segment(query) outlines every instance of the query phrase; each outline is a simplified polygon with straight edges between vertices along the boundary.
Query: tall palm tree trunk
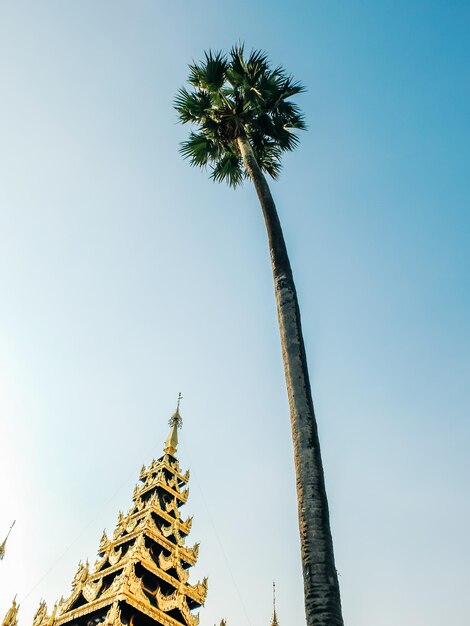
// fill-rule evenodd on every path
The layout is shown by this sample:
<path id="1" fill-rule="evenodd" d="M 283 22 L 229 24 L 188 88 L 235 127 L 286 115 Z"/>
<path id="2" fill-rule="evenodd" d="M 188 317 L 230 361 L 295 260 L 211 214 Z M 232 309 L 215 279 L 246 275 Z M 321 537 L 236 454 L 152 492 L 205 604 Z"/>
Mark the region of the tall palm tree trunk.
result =
<path id="1" fill-rule="evenodd" d="M 335 566 L 327 500 L 317 427 L 315 418 L 302 331 L 300 313 L 293 277 L 280 222 L 268 184 L 257 162 L 248 139 L 240 137 L 237 142 L 244 164 L 254 184 L 262 209 L 266 225 L 270 250 L 284 366 L 290 410 L 295 464 L 302 565 L 303 571 L 306 618 L 307 626 L 343 626 L 338 578 Z"/>

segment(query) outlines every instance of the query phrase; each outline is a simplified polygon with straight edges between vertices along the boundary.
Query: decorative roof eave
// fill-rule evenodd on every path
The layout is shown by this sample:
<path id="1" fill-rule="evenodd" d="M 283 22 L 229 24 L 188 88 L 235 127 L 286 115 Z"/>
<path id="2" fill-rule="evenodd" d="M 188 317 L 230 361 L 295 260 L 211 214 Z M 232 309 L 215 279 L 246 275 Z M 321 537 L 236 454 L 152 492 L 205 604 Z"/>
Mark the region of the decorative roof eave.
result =
<path id="1" fill-rule="evenodd" d="M 137 530 L 133 534 L 134 543 L 124 555 L 121 549 L 115 550 L 108 549 L 108 554 L 97 564 L 94 572 L 90 572 L 88 562 L 84 565 L 80 562 L 72 584 L 72 593 L 68 598 L 62 599 L 59 605 L 59 613 L 63 614 L 69 611 L 82 596 L 87 603 L 95 601 L 99 595 L 103 585 L 104 577 L 120 572 L 111 585 L 117 592 L 119 583 L 117 579 L 121 577 L 138 563 L 158 578 L 165 581 L 181 593 L 186 594 L 198 606 L 204 604 L 207 593 L 207 578 L 193 586 L 187 583 L 189 574 L 181 565 L 181 558 L 185 556 L 187 549 L 174 544 L 167 547 L 172 555 L 167 564 L 162 562 L 162 555 L 160 554 L 160 568 L 153 560 L 145 543 L 145 537 L 141 530 Z M 171 567 L 175 568 L 179 576 L 179 580 L 165 572 Z M 193 556 L 197 557 L 198 543 L 193 547 Z M 99 569 L 109 558 L 110 566 Z M 146 532 L 148 536 L 152 536 L 151 527 L 147 527 Z M 110 592 L 106 589 L 105 594 Z M 44 616 L 46 611 L 44 606 Z"/>
<path id="2" fill-rule="evenodd" d="M 152 461 L 148 467 L 143 464 L 139 476 L 140 481 L 145 481 L 149 475 L 161 469 L 165 469 L 174 475 L 181 484 L 186 484 L 190 478 L 190 470 L 186 470 L 183 474 L 179 468 L 179 464 L 177 460 L 171 461 L 171 457 L 169 455 L 165 454 L 161 459 Z"/>
<path id="3" fill-rule="evenodd" d="M 192 515 L 185 520 L 180 517 L 175 517 L 171 515 L 166 511 L 162 509 L 157 499 L 149 499 L 141 509 L 134 513 L 131 513 L 118 519 L 117 525 L 114 533 L 117 539 L 118 533 L 125 531 L 132 532 L 139 523 L 141 519 L 150 513 L 153 513 L 163 519 L 171 525 L 175 525 L 177 530 L 185 536 L 189 534 L 192 524 Z M 105 532 L 99 549 L 104 551 L 109 540 Z M 179 515 L 180 511 L 176 508 L 175 514 Z M 167 508 L 174 511 L 174 508 L 169 505 Z"/>
<path id="4" fill-rule="evenodd" d="M 165 479 L 161 476 L 160 476 L 150 483 L 144 483 L 139 489 L 138 485 L 134 491 L 133 498 L 134 502 L 143 495 L 148 492 L 156 488 L 161 487 L 165 489 L 168 493 L 174 497 L 179 499 L 182 504 L 186 503 L 189 493 L 189 489 L 186 489 L 180 492 L 175 489 L 169 485 Z"/>
<path id="5" fill-rule="evenodd" d="M 190 597 L 193 602 L 200 606 L 204 605 L 206 598 L 208 585 L 206 577 L 195 585 L 187 583 L 189 573 L 182 569 L 182 579 L 180 580 L 169 574 L 163 569 L 155 564 L 149 555 L 141 554 L 140 558 L 128 557 L 112 566 L 90 574 L 87 582 L 83 589 L 91 582 L 90 588 L 96 589 L 97 594 L 101 587 L 100 582 L 104 577 L 124 569 L 129 562 L 139 563 L 147 570 L 176 589 Z M 69 606 L 79 598 L 81 592 L 87 600 L 83 590 L 74 593 L 67 602 Z"/>
<path id="6" fill-rule="evenodd" d="M 140 477 L 156 471 L 164 464 L 176 475 L 183 477 L 184 476 L 181 472 L 178 459 L 169 455 L 164 453 L 164 455 L 157 459 L 154 458 L 147 467 L 145 465 L 141 468 Z"/>
<path id="7" fill-rule="evenodd" d="M 100 598 L 88 604 L 61 615 L 54 620 L 54 626 L 60 626 L 74 620 L 111 605 L 117 602 L 125 602 L 134 608 L 140 611 L 163 626 L 181 626 L 181 622 L 173 618 L 160 609 L 150 605 L 147 596 L 142 592 L 144 598 L 136 596 L 133 592 L 128 589 L 123 589 L 112 594 L 108 597 L 104 598 Z M 193 615 L 189 613 L 190 621 L 185 620 L 189 626 L 198 626 L 199 622 L 199 614 Z"/>
<path id="8" fill-rule="evenodd" d="M 137 537 L 140 533 L 144 533 L 147 536 L 152 539 L 168 551 L 172 552 L 177 547 L 178 547 L 180 559 L 189 565 L 196 565 L 199 549 L 199 544 L 195 543 L 193 547 L 189 548 L 185 546 L 178 546 L 162 535 L 156 526 L 147 525 L 143 528 L 137 528 L 132 532 L 109 542 L 114 547 L 124 544 Z"/>
<path id="9" fill-rule="evenodd" d="M 53 610 L 51 615 L 48 614 L 46 602 L 43 600 L 41 600 L 38 608 L 34 616 L 33 621 L 33 626 L 53 626 L 55 622 L 55 619 L 57 611 L 57 604 L 54 605 Z"/>

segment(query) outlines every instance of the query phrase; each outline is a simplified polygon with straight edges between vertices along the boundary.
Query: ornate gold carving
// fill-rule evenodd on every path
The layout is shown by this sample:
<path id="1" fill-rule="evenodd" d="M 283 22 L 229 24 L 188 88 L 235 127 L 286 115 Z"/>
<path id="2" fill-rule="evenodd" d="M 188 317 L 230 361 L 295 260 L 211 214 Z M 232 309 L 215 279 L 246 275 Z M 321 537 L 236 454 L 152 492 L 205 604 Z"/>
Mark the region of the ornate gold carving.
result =
<path id="1" fill-rule="evenodd" d="M 175 499 L 172 499 L 169 504 L 165 504 L 165 509 L 162 509 L 156 491 L 150 498 L 145 502 L 140 502 L 130 510 L 126 517 L 122 521 L 119 530 L 123 533 L 125 531 L 130 534 L 135 530 L 141 530 L 143 527 L 143 518 L 153 512 L 166 521 L 171 525 L 178 519 L 178 530 L 184 535 L 188 535 L 191 529 L 192 523 L 192 516 L 183 521 Z M 145 510 L 144 516 L 139 515 Z M 170 514 L 174 511 L 174 515 Z"/>
<path id="2" fill-rule="evenodd" d="M 64 608 L 66 601 L 62 595 L 57 604 L 57 615 L 59 616 L 64 612 Z"/>
<path id="3" fill-rule="evenodd" d="M 195 543 L 193 547 L 192 548 L 188 548 L 187 551 L 195 562 L 197 560 L 199 552 L 200 544 L 201 543 Z"/>
<path id="4" fill-rule="evenodd" d="M 140 561 L 146 558 L 150 558 L 149 552 L 145 545 L 145 539 L 143 534 L 138 535 L 129 551 L 129 558 L 133 559 L 137 561 Z"/>
<path id="5" fill-rule="evenodd" d="M 143 591 L 142 587 L 142 583 L 141 579 L 136 576 L 135 572 L 134 563 L 129 562 L 124 571 L 124 589 L 132 594 L 136 598 L 145 603 L 150 603 L 148 598 Z"/>
<path id="6" fill-rule="evenodd" d="M 125 516 L 121 513 L 113 535 L 114 541 L 125 533 L 131 533 L 135 528 L 137 524 L 138 519 L 134 517 L 136 515 L 131 511 Z M 144 502 L 140 506 L 134 507 L 139 510 L 144 507 Z"/>
<path id="7" fill-rule="evenodd" d="M 173 535 L 179 545 L 184 545 L 184 538 L 181 534 L 179 530 L 181 523 L 176 518 L 169 526 L 162 525 L 160 529 L 164 537 L 169 537 Z"/>
<path id="8" fill-rule="evenodd" d="M 175 475 L 173 475 L 173 476 L 167 479 L 166 480 L 166 484 L 174 489 L 179 491 L 179 486 L 178 481 Z"/>
<path id="9" fill-rule="evenodd" d="M 158 608 L 166 612 L 170 611 L 176 608 L 179 608 L 179 594 L 176 589 L 172 594 L 165 596 L 159 588 L 154 595 L 156 599 Z"/>
<path id="10" fill-rule="evenodd" d="M 189 577 L 189 572 L 182 567 L 179 547 L 177 545 L 168 557 L 164 557 L 163 553 L 160 553 L 159 558 L 159 566 L 165 571 L 166 571 L 172 568 L 175 569 L 179 580 L 183 583 L 186 583 Z"/>
<path id="11" fill-rule="evenodd" d="M 197 626 L 199 623 L 199 615 L 197 614 L 193 615 L 190 611 L 189 607 L 187 603 L 186 596 L 177 591 L 167 596 L 163 595 L 160 589 L 158 589 L 155 595 L 157 605 L 162 611 L 167 612 L 178 608 L 180 611 L 185 621 L 188 626 Z"/>
<path id="12" fill-rule="evenodd" d="M 104 530 L 100 541 L 99 550 L 99 554 L 106 552 L 110 543 L 107 535 L 105 530 Z"/>
<path id="13" fill-rule="evenodd" d="M 86 568 L 80 562 L 78 566 L 78 570 L 72 583 L 72 592 L 68 598 L 61 598 L 58 604 L 57 610 L 59 614 L 65 613 L 70 610 L 74 603 L 79 598 L 86 580 L 88 573 L 87 573 L 83 581 L 80 574 L 83 573 Z"/>
<path id="14" fill-rule="evenodd" d="M 135 518 L 131 518 L 133 519 L 126 518 L 127 520 L 126 527 L 125 525 L 125 530 L 127 533 L 131 533 L 135 528 L 137 523 L 137 519 Z"/>
<path id="15" fill-rule="evenodd" d="M 195 594 L 201 598 L 200 604 L 204 604 L 205 600 L 207 596 L 208 588 L 208 578 L 204 577 L 202 581 L 203 582 L 199 582 L 195 585 L 190 587 L 195 593 Z"/>
<path id="16" fill-rule="evenodd" d="M 158 494 L 155 490 L 146 502 L 147 507 L 151 508 L 152 507 L 160 507 L 160 501 L 158 495 Z"/>
<path id="17" fill-rule="evenodd" d="M 77 571 L 73 579 L 72 584 L 72 588 L 74 591 L 78 588 L 82 589 L 88 577 L 89 573 L 89 564 L 87 560 L 84 566 L 80 560 Z"/>
<path id="18" fill-rule="evenodd" d="M 111 606 L 108 611 L 102 626 L 124 626 L 121 620 L 121 612 L 119 606 L 119 604 L 116 600 Z"/>
<path id="19" fill-rule="evenodd" d="M 85 599 L 89 602 L 93 601 L 97 596 L 102 586 L 102 579 L 100 578 L 93 582 L 90 580 L 85 584 L 82 590 L 82 594 Z"/>
<path id="20" fill-rule="evenodd" d="M 56 618 L 55 622 L 52 626 L 61 626 L 68 622 L 74 621 L 84 616 L 94 612 L 110 606 L 111 603 L 109 598 L 104 599 L 100 598 L 90 603 L 84 605 L 74 609 Z"/>
<path id="21" fill-rule="evenodd" d="M 110 586 L 102 593 L 101 597 L 102 599 L 111 597 L 119 592 L 123 588 L 125 580 L 125 574 L 124 569 L 121 573 L 116 576 Z"/>
<path id="22" fill-rule="evenodd" d="M 151 511 L 150 508 L 142 518 L 139 527 L 142 531 L 151 529 L 158 533 L 159 533 L 159 530 Z"/>
<path id="23" fill-rule="evenodd" d="M 16 602 L 16 597 L 15 597 L 10 608 L 7 613 L 2 623 L 2 626 L 18 626 L 18 620 L 17 618 L 19 607 Z"/>
<path id="24" fill-rule="evenodd" d="M 122 525 L 123 519 L 123 514 L 120 510 L 118 517 L 118 519 L 113 535 L 113 539 L 117 539 L 121 534 L 123 530 L 123 523 Z"/>
<path id="25" fill-rule="evenodd" d="M 178 514 L 179 514 L 179 510 L 178 505 L 176 498 L 174 498 L 168 503 L 167 503 L 165 507 L 167 512 L 172 512 L 172 511 Z"/>
<path id="26" fill-rule="evenodd" d="M 109 551 L 108 558 L 110 565 L 115 565 L 121 560 L 122 554 L 122 546 L 121 548 L 112 550 Z"/>
<path id="27" fill-rule="evenodd" d="M 178 481 L 174 476 L 168 479 L 166 477 L 165 473 L 161 467 L 154 475 L 149 474 L 144 484 L 140 488 L 137 484 L 134 491 L 133 498 L 134 502 L 145 493 L 150 490 L 157 487 L 162 487 L 167 491 L 180 499 L 183 503 L 187 500 L 189 492 L 187 488 L 182 492 L 180 492 Z"/>
<path id="28" fill-rule="evenodd" d="M 96 559 L 93 569 L 94 573 L 98 572 L 104 568 L 107 562 L 107 556 L 106 553 L 103 557 Z"/>
<path id="29" fill-rule="evenodd" d="M 47 615 L 47 606 L 45 601 L 41 600 L 38 608 L 33 619 L 33 626 L 46 626 L 50 616 Z"/>

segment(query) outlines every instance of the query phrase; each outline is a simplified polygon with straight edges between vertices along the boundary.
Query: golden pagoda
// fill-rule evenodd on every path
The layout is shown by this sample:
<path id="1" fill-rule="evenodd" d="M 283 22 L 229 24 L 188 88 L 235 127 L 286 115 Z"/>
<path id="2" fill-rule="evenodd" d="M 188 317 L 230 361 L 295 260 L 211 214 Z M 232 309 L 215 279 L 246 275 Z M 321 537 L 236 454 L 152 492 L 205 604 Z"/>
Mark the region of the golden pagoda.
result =
<path id="1" fill-rule="evenodd" d="M 170 421 L 171 430 L 165 444 L 163 456 L 141 469 L 139 482 L 134 489 L 132 505 L 126 514 L 120 513 L 112 538 L 104 532 L 98 550 L 98 558 L 93 567 L 80 563 L 73 579 L 70 597 L 60 599 L 50 614 L 43 600 L 33 620 L 33 626 L 125 626 L 197 626 L 200 616 L 192 612 L 204 604 L 207 592 L 207 577 L 195 584 L 189 584 L 189 568 L 197 562 L 199 543 L 189 547 L 184 542 L 191 529 L 192 518 L 182 519 L 179 509 L 187 502 L 189 471 L 183 473 L 177 460 L 178 430 L 182 423 L 178 405 Z M 2 626 L 16 626 L 16 613 L 12 614 L 10 621 L 5 618 Z"/>

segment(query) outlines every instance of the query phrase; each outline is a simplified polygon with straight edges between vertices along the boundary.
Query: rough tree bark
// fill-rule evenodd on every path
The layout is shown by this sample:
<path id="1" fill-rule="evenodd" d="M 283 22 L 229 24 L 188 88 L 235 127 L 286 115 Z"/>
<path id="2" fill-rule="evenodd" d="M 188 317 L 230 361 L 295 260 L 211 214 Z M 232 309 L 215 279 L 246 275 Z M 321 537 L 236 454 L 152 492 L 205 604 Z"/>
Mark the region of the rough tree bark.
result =
<path id="1" fill-rule="evenodd" d="M 284 367 L 290 410 L 295 464 L 302 565 L 303 571 L 306 620 L 307 626 L 343 626 L 339 586 L 335 565 L 327 499 L 317 426 L 315 418 L 302 331 L 300 313 L 291 267 L 277 211 L 267 182 L 257 162 L 248 139 L 240 136 L 237 143 L 245 166 L 254 184 L 264 215 L 270 250 Z"/>

